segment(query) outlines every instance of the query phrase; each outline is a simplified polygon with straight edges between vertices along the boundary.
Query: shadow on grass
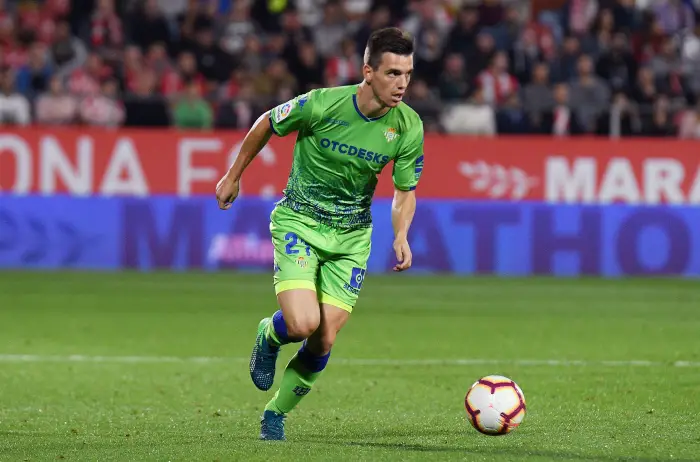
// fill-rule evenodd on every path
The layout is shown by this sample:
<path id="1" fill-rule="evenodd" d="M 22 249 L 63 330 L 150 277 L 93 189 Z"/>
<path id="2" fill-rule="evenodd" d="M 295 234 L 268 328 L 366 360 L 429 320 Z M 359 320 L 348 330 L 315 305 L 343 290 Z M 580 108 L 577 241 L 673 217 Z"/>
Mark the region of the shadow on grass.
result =
<path id="1" fill-rule="evenodd" d="M 458 446 L 443 445 L 390 443 L 374 442 L 344 441 L 313 438 L 305 441 L 325 445 L 358 447 L 426 453 L 451 453 L 465 455 L 493 456 L 496 461 L 498 456 L 525 457 L 540 457 L 560 460 L 565 459 L 583 461 L 616 462 L 663 462 L 667 461 L 680 462 L 698 462 L 698 459 L 655 458 L 623 457 L 579 454 L 556 451 L 531 450 L 523 448 L 485 448 L 481 449 Z"/>

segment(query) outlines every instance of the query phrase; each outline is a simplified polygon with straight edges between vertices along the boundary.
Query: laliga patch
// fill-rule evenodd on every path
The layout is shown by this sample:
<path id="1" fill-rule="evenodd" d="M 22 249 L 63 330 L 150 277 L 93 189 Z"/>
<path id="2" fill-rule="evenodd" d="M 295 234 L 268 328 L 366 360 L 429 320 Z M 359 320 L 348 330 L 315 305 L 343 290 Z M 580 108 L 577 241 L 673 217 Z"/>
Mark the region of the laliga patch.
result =
<path id="1" fill-rule="evenodd" d="M 276 108 L 275 113 L 275 122 L 279 123 L 287 118 L 290 114 L 295 104 L 294 99 L 281 105 Z"/>

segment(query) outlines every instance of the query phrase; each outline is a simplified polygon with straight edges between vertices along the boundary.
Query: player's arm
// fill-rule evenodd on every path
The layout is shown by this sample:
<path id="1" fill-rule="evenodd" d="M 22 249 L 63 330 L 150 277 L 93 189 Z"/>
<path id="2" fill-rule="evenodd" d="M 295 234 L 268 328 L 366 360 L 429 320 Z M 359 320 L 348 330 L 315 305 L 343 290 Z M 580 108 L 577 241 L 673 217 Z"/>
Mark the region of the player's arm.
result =
<path id="1" fill-rule="evenodd" d="M 399 154 L 394 162 L 393 174 L 394 188 L 394 195 L 391 212 L 394 235 L 394 248 L 398 262 L 394 269 L 396 271 L 402 271 L 408 269 L 412 263 L 412 256 L 408 240 L 408 234 L 416 209 L 416 198 L 415 191 L 422 173 L 424 160 L 423 151 L 423 129 L 421 124 L 418 130 L 407 134 Z"/>
<path id="2" fill-rule="evenodd" d="M 292 132 L 300 130 L 310 119 L 310 106 L 303 110 L 309 101 L 308 95 L 301 95 L 264 113 L 259 117 L 245 136 L 237 158 L 217 185 L 216 194 L 220 209 L 225 210 L 229 208 L 238 195 L 241 176 L 247 167 L 264 147 L 273 135 L 284 136 Z"/>

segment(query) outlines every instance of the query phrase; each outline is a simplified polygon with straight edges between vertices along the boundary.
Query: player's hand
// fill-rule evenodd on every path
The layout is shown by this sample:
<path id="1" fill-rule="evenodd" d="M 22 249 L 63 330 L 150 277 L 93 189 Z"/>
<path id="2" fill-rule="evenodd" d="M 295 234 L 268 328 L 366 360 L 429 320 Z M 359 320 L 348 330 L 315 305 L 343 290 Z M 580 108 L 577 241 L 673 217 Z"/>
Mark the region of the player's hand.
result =
<path id="1" fill-rule="evenodd" d="M 393 270 L 398 272 L 407 270 L 411 267 L 412 261 L 412 253 L 410 247 L 406 238 L 400 237 L 395 239 L 393 244 L 393 248 L 395 252 L 398 263 L 394 266 Z"/>
<path id="2" fill-rule="evenodd" d="M 220 210 L 228 210 L 239 194 L 239 180 L 235 180 L 226 175 L 217 183 L 216 190 L 216 196 Z"/>

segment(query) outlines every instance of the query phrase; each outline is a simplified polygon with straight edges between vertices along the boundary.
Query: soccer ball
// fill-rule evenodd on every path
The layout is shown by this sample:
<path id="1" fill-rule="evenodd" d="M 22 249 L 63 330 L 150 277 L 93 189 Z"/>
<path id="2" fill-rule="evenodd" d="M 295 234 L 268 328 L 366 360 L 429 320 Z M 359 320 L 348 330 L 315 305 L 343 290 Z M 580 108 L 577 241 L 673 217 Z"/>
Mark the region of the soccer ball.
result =
<path id="1" fill-rule="evenodd" d="M 526 412 L 526 404 L 524 394 L 518 385 L 509 378 L 497 375 L 490 375 L 481 378 L 472 385 L 465 396 L 465 404 L 468 420 L 476 430 L 487 435 L 504 435 L 511 432 L 519 426 L 523 420 Z"/>

